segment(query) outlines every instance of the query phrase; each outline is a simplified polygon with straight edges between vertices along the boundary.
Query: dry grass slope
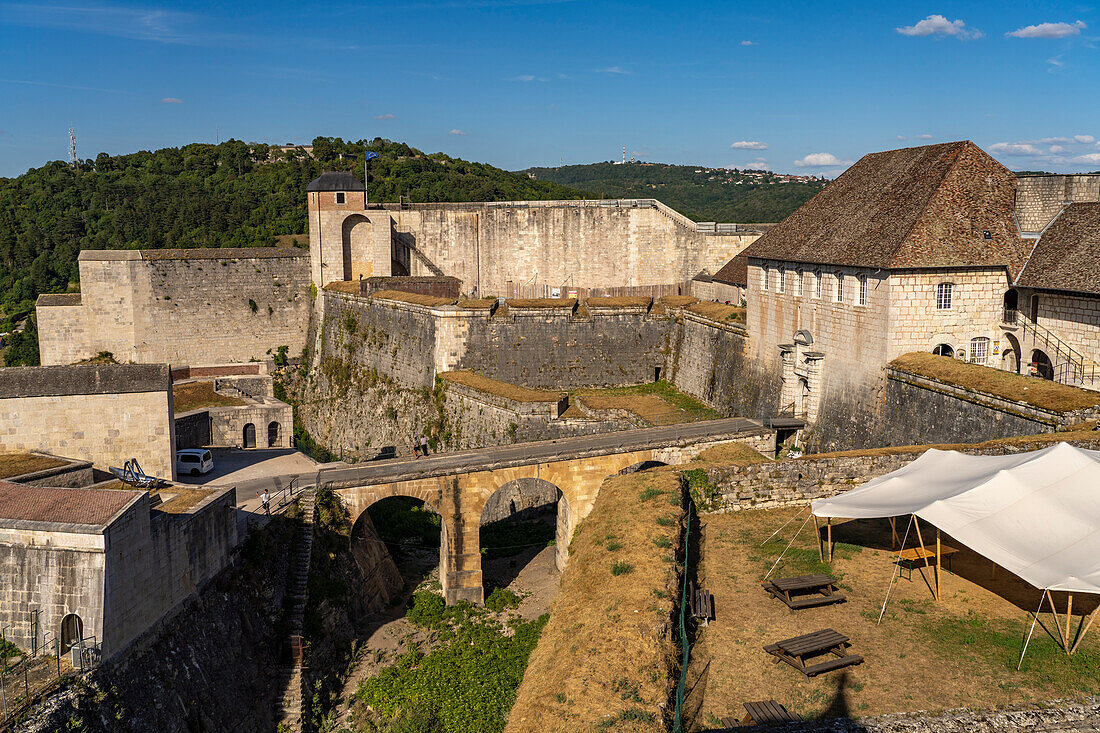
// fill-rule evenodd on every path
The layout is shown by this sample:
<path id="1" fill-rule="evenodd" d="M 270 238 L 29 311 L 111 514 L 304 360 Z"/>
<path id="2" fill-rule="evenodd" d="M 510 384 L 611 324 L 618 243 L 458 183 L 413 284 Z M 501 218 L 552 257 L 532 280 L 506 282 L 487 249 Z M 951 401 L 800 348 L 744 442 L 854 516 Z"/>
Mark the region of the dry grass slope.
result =
<path id="1" fill-rule="evenodd" d="M 572 309 L 577 304 L 577 300 L 572 298 L 528 298 L 524 299 L 510 299 L 506 300 L 506 304 L 510 307 L 519 308 L 531 308 L 554 309 L 558 308 L 567 309 Z"/>
<path id="2" fill-rule="evenodd" d="M 719 303 L 706 301 L 708 302 L 698 302 L 688 306 L 686 309 L 691 312 L 709 319 L 721 322 L 729 320 L 744 323 L 745 319 L 746 309 L 739 306 L 727 305 Z"/>
<path id="3" fill-rule="evenodd" d="M 565 392 L 554 392 L 527 388 L 486 377 L 467 370 L 459 370 L 440 373 L 440 378 L 446 381 L 467 386 L 491 394 L 521 402 L 557 402 L 565 396 Z"/>
<path id="4" fill-rule="evenodd" d="M 58 467 L 65 465 L 68 461 L 24 452 L 19 453 L 0 453 L 0 479 L 12 477 Z"/>
<path id="5" fill-rule="evenodd" d="M 964 388 L 978 390 L 1009 400 L 1020 401 L 1039 408 L 1059 412 L 1088 408 L 1100 404 L 1100 393 L 1041 379 L 1021 375 L 989 367 L 966 363 L 954 358 L 919 352 L 903 355 L 893 360 L 890 365 L 898 368 Z"/>
<path id="6" fill-rule="evenodd" d="M 175 413 L 178 414 L 206 407 L 234 406 L 247 404 L 243 399 L 222 395 L 214 391 L 214 383 L 209 381 L 200 381 L 173 385 L 173 404 Z"/>
<path id="7" fill-rule="evenodd" d="M 675 548 L 679 545 L 683 513 L 679 477 L 675 472 L 647 472 L 607 478 L 589 515 L 577 527 L 570 548 L 571 553 L 549 621 L 531 658 L 505 729 L 506 733 L 531 733 L 605 730 L 618 731 L 665 731 L 664 712 L 675 662 L 670 623 L 677 583 Z"/>
<path id="8" fill-rule="evenodd" d="M 413 293 L 391 290 L 381 290 L 369 295 L 369 299 L 390 300 L 431 307 L 456 304 L 456 299 Z"/>

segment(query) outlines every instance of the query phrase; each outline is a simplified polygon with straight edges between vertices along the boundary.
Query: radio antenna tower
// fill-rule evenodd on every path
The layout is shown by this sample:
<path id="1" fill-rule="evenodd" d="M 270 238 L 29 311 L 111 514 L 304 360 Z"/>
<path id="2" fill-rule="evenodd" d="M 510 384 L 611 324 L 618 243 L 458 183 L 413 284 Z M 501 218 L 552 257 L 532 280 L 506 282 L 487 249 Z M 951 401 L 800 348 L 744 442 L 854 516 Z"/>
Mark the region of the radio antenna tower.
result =
<path id="1" fill-rule="evenodd" d="M 69 133 L 69 163 L 71 167 L 76 168 L 78 164 L 76 142 L 75 129 L 70 126 Z"/>
<path id="2" fill-rule="evenodd" d="M 624 144 L 622 151 L 622 163 L 625 164 L 626 160 L 626 147 Z"/>

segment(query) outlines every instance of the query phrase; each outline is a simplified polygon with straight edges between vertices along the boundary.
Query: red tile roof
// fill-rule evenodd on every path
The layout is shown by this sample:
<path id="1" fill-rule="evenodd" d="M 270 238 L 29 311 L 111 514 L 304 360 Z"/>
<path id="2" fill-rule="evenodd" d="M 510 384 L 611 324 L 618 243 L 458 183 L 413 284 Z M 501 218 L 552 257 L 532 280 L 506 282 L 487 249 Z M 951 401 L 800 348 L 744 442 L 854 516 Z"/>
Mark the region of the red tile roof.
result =
<path id="1" fill-rule="evenodd" d="M 737 255 L 715 273 L 713 280 L 731 285 L 745 287 L 747 286 L 747 271 L 748 257 L 743 253 Z"/>
<path id="2" fill-rule="evenodd" d="M 1019 238 L 1014 218 L 1015 175 L 968 140 L 867 154 L 828 186 L 746 249 L 745 256 L 762 259 L 889 269 L 963 267 L 1007 267 L 1014 276 L 1026 260 L 1027 245 Z"/>
<path id="3" fill-rule="evenodd" d="M 1019 286 L 1093 293 L 1100 293 L 1100 203 L 1077 203 L 1069 205 L 1043 234 L 1017 281 Z"/>
<path id="4" fill-rule="evenodd" d="M 66 488 L 49 488 L 30 486 L 0 481 L 0 520 L 16 520 L 93 525 L 104 525 L 132 500 L 143 492 L 135 491 Z"/>

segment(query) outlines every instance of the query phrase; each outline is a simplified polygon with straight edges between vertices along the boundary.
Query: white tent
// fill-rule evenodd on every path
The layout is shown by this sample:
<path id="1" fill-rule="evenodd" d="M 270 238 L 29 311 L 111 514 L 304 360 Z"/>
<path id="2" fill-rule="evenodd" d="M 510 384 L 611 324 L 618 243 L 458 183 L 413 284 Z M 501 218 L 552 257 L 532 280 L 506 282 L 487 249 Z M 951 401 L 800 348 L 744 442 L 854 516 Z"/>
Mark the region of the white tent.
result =
<path id="1" fill-rule="evenodd" d="M 903 468 L 872 480 L 861 487 L 838 496 L 812 502 L 813 514 L 822 517 L 847 518 L 891 517 L 913 514 L 953 536 L 956 540 L 1041 589 L 1100 594 L 1100 451 L 1083 450 L 1063 442 L 1039 451 L 1005 456 L 975 456 L 932 449 Z"/>
<path id="2" fill-rule="evenodd" d="M 1100 594 L 1100 451 L 1079 449 L 1064 442 L 1038 451 L 1004 456 L 976 456 L 931 449 L 903 468 L 870 481 L 859 488 L 834 497 L 811 502 L 814 516 L 834 518 L 874 518 L 913 515 L 948 533 L 959 542 L 1042 590 Z"/>

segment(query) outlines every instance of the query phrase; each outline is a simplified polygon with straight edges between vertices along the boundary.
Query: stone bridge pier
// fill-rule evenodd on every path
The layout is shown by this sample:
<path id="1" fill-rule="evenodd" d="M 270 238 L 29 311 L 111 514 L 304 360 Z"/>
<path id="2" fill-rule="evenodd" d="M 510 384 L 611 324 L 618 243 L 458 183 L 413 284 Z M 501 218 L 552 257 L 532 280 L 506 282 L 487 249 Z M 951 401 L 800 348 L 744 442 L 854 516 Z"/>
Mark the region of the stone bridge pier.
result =
<path id="1" fill-rule="evenodd" d="M 407 496 L 423 501 L 441 515 L 440 581 L 448 604 L 463 600 L 481 604 L 484 599 L 480 546 L 480 530 L 486 505 L 497 492 L 510 484 L 525 479 L 536 479 L 554 485 L 558 491 L 558 511 L 555 560 L 559 570 L 563 569 L 568 558 L 568 547 L 575 525 L 588 514 L 605 478 L 635 465 L 652 461 L 668 463 L 675 459 L 666 449 L 645 449 L 628 452 L 468 471 L 457 474 L 389 481 L 346 488 L 333 488 L 347 506 L 353 522 L 374 503 L 391 496 Z"/>

